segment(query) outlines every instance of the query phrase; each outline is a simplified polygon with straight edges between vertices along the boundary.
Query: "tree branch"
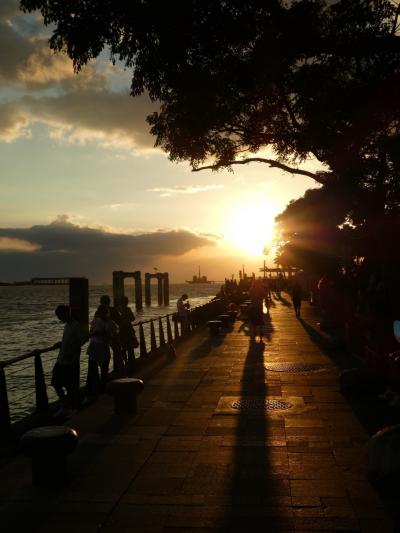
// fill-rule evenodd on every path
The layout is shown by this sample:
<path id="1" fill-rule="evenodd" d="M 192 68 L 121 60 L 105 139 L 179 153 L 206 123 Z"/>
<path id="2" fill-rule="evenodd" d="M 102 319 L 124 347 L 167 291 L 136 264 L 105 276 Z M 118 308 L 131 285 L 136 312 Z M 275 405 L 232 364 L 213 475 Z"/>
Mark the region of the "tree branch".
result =
<path id="1" fill-rule="evenodd" d="M 224 164 L 220 163 L 215 164 L 196 168 L 192 169 L 193 172 L 196 172 L 204 170 L 217 170 L 224 167 L 228 167 L 234 165 L 242 165 L 254 162 L 266 163 L 273 168 L 279 168 L 279 169 L 292 174 L 297 174 L 309 177 L 313 179 L 319 183 L 323 185 L 326 183 L 326 177 L 328 173 L 324 172 L 318 172 L 314 173 L 304 170 L 294 168 L 279 162 L 275 160 L 264 158 L 255 157 L 253 158 L 248 158 L 240 160 L 236 160 L 230 161 Z"/>

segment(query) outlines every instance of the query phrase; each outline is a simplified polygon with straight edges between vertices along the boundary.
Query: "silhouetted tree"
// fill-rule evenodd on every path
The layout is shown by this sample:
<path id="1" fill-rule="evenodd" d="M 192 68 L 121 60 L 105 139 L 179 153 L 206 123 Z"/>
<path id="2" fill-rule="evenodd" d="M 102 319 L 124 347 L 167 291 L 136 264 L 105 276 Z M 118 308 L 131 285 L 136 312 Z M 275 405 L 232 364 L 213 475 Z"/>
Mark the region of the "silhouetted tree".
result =
<path id="1" fill-rule="evenodd" d="M 302 268 L 308 273 L 319 276 L 327 272 L 337 271 L 342 264 L 348 251 L 345 246 L 348 241 L 348 232 L 339 228 L 349 209 L 349 203 L 351 199 L 342 188 L 330 184 L 323 187 L 306 191 L 303 197 L 290 202 L 284 211 L 276 217 L 279 232 L 280 244 L 275 262 L 283 266 L 289 266 Z"/>

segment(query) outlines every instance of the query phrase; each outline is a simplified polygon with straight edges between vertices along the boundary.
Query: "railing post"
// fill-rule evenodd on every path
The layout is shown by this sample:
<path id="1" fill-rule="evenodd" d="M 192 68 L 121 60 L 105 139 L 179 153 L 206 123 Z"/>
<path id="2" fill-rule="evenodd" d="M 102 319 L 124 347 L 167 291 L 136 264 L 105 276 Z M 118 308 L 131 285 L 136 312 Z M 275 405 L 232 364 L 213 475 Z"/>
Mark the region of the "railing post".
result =
<path id="1" fill-rule="evenodd" d="M 36 408 L 37 413 L 47 412 L 48 408 L 48 399 L 46 386 L 43 369 L 41 357 L 40 353 L 36 353 L 34 357 L 35 379 Z"/>
<path id="2" fill-rule="evenodd" d="M 180 334 L 178 324 L 178 322 L 175 318 L 174 323 L 174 338 L 175 340 L 179 339 Z"/>
<path id="3" fill-rule="evenodd" d="M 151 353 L 153 353 L 154 354 L 157 350 L 157 345 L 155 331 L 154 322 L 155 321 L 151 320 L 150 325 L 150 333 L 151 349 Z"/>
<path id="4" fill-rule="evenodd" d="M 171 316 L 167 315 L 167 340 L 168 344 L 172 344 L 173 342 L 172 330 L 171 328 L 170 317 Z"/>
<path id="5" fill-rule="evenodd" d="M 0 430 L 2 435 L 8 435 L 10 432 L 11 424 L 9 406 L 7 390 L 4 368 L 0 365 Z"/>
<path id="6" fill-rule="evenodd" d="M 147 352 L 145 338 L 144 334 L 143 325 L 142 323 L 139 324 L 139 328 L 140 356 L 141 358 L 147 356 Z"/>
<path id="7" fill-rule="evenodd" d="M 145 305 L 147 306 L 151 306 L 151 280 L 150 275 L 149 273 L 145 273 Z"/>
<path id="8" fill-rule="evenodd" d="M 157 273 L 157 279 L 158 285 L 157 289 L 158 299 L 158 304 L 160 307 L 163 303 L 163 274 L 159 273 L 158 275 Z"/>
<path id="9" fill-rule="evenodd" d="M 165 339 L 163 327 L 162 322 L 162 318 L 160 317 L 158 318 L 159 334 L 159 342 L 160 348 L 165 346 Z"/>
<path id="10" fill-rule="evenodd" d="M 136 270 L 133 274 L 133 275 L 135 282 L 135 301 L 136 309 L 140 311 L 143 307 L 142 298 L 142 289 L 141 276 L 141 272 Z"/>

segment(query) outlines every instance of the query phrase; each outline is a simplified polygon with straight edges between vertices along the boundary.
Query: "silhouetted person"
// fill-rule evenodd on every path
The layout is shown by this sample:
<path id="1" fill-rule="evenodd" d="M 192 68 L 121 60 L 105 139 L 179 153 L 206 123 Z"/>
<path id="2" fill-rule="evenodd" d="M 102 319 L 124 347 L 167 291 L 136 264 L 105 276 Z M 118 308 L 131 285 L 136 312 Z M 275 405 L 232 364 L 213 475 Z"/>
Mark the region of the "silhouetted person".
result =
<path id="1" fill-rule="evenodd" d="M 117 327 L 114 321 L 111 320 L 109 308 L 105 305 L 100 305 L 97 310 L 90 326 L 89 334 L 90 340 L 87 352 L 89 356 L 87 382 L 87 394 L 89 397 L 99 393 L 99 387 L 103 392 L 108 377 L 109 365 L 111 356 L 110 353 L 110 344 L 117 333 Z M 99 385 L 98 367 L 100 367 L 100 388 Z"/>
<path id="2" fill-rule="evenodd" d="M 55 390 L 60 400 L 61 407 L 55 416 L 67 416 L 71 414 L 73 409 L 78 408 L 80 367 L 80 360 L 81 346 L 86 341 L 86 336 L 81 327 L 80 323 L 76 320 L 72 318 L 69 306 L 65 305 L 59 305 L 55 311 L 57 318 L 64 324 L 64 328 L 62 340 L 54 345 L 54 348 L 59 348 L 59 353 L 53 371 L 51 383 Z"/>
<path id="3" fill-rule="evenodd" d="M 291 292 L 291 296 L 295 313 L 297 317 L 300 317 L 300 313 L 302 300 L 302 287 L 300 281 L 296 276 L 293 280 L 292 288 Z"/>
<path id="4" fill-rule="evenodd" d="M 260 280 L 256 280 L 258 281 L 254 281 L 250 289 L 249 295 L 251 300 L 251 304 L 249 310 L 249 319 L 252 325 L 253 329 L 253 334 L 255 338 L 259 333 L 260 342 L 262 342 L 263 336 L 263 327 L 264 323 L 263 308 L 263 302 L 265 293 L 264 289 Z"/>
<path id="5" fill-rule="evenodd" d="M 177 301 L 177 318 L 178 320 L 181 324 L 183 330 L 188 331 L 189 327 L 189 313 L 188 311 L 190 307 L 190 303 L 186 300 L 188 300 L 188 296 L 185 292 Z"/>
<path id="6" fill-rule="evenodd" d="M 122 372 L 124 367 L 122 355 L 121 345 L 120 344 L 119 337 L 116 333 L 111 339 L 110 344 L 113 354 L 113 370 L 116 372 Z M 121 319 L 120 313 L 115 307 L 111 306 L 111 298 L 107 295 L 103 295 L 100 299 L 100 305 L 103 305 L 107 307 L 109 311 L 109 317 L 119 328 Z"/>
<path id="7" fill-rule="evenodd" d="M 119 341 L 123 359 L 127 364 L 134 364 L 135 361 L 134 348 L 138 348 L 139 344 L 133 327 L 133 324 L 135 317 L 132 311 L 128 305 L 129 301 L 128 297 L 123 297 L 122 304 L 119 310 L 120 315 L 119 334 Z"/>

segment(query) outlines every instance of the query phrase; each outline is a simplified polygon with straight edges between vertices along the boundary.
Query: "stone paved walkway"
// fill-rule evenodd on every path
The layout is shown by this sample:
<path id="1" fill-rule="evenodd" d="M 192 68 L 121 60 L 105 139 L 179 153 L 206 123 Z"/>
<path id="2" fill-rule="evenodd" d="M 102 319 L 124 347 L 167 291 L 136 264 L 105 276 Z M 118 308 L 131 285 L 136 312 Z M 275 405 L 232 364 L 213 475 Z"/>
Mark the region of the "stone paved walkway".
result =
<path id="1" fill-rule="evenodd" d="M 275 303 L 265 329 L 265 344 L 251 340 L 247 325 L 240 321 L 218 341 L 211 342 L 205 329 L 180 346 L 177 359 L 148 381 L 139 402 L 139 414 L 135 417 L 113 416 L 110 398 L 104 397 L 70 422 L 80 432 L 80 446 L 70 460 L 71 482 L 67 489 L 50 491 L 31 487 L 29 461 L 21 456 L 0 470 L 0 514 L 2 531 L 150 533 L 227 533 L 295 531 L 304 533 L 315 531 L 390 532 L 394 529 L 366 475 L 365 446 L 368 436 L 339 391 L 338 370 L 310 335 L 317 322 L 312 308 L 305 305 L 304 320 L 297 320 L 288 302 L 284 299 Z M 293 372 L 276 363 L 305 363 L 311 371 Z"/>

